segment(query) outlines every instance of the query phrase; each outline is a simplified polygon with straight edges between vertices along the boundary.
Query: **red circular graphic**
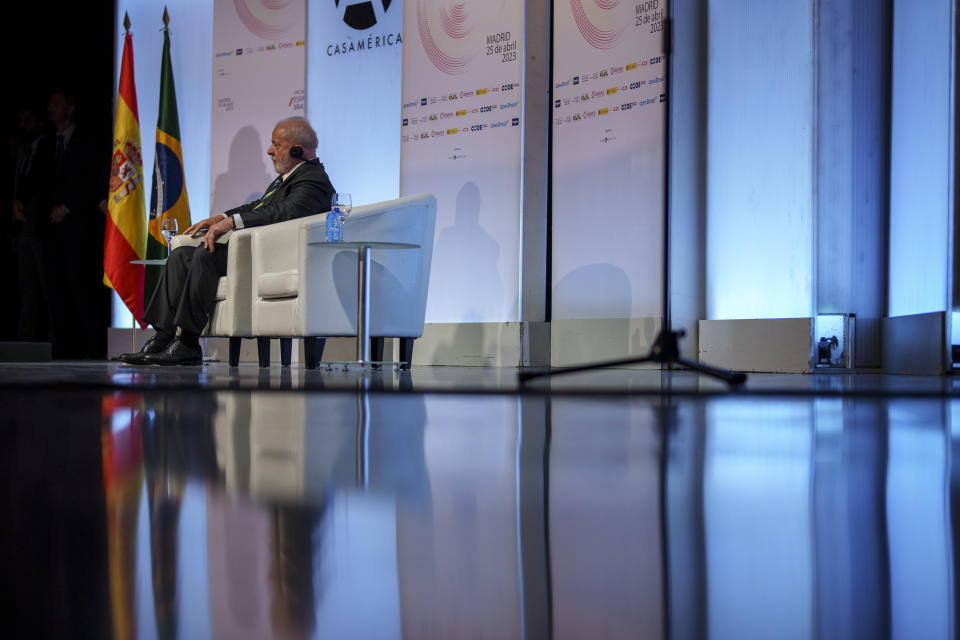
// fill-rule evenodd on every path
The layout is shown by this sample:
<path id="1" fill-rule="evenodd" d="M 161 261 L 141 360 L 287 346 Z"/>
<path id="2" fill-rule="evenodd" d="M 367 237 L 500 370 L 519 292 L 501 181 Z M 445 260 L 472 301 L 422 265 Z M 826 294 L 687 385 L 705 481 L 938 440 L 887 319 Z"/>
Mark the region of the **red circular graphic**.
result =
<path id="1" fill-rule="evenodd" d="M 583 0 L 571 0 L 570 4 L 574 19 L 583 38 L 594 48 L 603 50 L 613 48 L 626 28 L 621 24 L 618 28 L 616 20 L 610 20 L 611 25 L 609 28 L 597 25 L 587 14 L 583 6 Z M 594 6 L 600 10 L 598 15 L 612 11 L 620 5 L 622 0 L 591 0 Z"/>
<path id="2" fill-rule="evenodd" d="M 458 55 L 453 52 L 444 50 L 434 37 L 434 33 L 431 27 L 431 18 L 435 19 L 433 24 L 439 23 L 440 32 L 455 42 L 460 41 L 472 32 L 473 28 L 464 2 L 457 2 L 448 7 L 446 3 L 442 4 L 437 11 L 430 11 L 430 5 L 438 4 L 429 0 L 417 0 L 417 19 L 419 35 L 427 57 L 438 70 L 451 75 L 456 75 L 465 72 L 476 55 L 476 51 L 466 55 Z"/>
<path id="3" fill-rule="evenodd" d="M 233 0 L 233 4 L 242 23 L 252 34 L 264 39 L 276 39 L 288 32 L 295 22 L 295 16 L 292 10 L 290 0 Z"/>

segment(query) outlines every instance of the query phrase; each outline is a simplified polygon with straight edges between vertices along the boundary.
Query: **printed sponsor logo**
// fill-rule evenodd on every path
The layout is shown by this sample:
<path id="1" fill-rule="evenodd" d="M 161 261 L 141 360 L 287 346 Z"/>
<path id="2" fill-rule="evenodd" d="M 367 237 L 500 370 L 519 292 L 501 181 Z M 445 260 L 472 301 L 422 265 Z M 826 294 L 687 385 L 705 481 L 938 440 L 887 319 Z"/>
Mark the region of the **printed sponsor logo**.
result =
<path id="1" fill-rule="evenodd" d="M 495 108 L 496 110 L 496 105 L 487 105 L 480 107 L 479 111 L 482 113 L 492 112 Z"/>
<path id="2" fill-rule="evenodd" d="M 502 120 L 504 121 L 500 121 L 490 124 L 490 128 L 495 128 L 504 127 L 508 125 L 508 121 L 506 120 Z"/>
<path id="3" fill-rule="evenodd" d="M 561 103 L 560 99 L 556 99 L 558 100 L 555 100 L 555 108 L 560 108 L 561 104 Z"/>
<path id="4" fill-rule="evenodd" d="M 666 102 L 666 95 L 663 93 L 662 92 L 659 96 L 659 102 L 663 103 Z"/>
<path id="5" fill-rule="evenodd" d="M 296 47 L 297 46 L 305 46 L 305 40 L 299 40 L 295 42 Z"/>
<path id="6" fill-rule="evenodd" d="M 226 51 L 222 52 L 215 53 L 215 57 L 218 58 L 231 56 L 233 55 L 233 51 Z"/>
<path id="7" fill-rule="evenodd" d="M 402 121 L 402 126 L 408 126 L 409 122 L 409 119 L 405 118 Z"/>
<path id="8" fill-rule="evenodd" d="M 462 98 L 473 97 L 474 93 L 474 91 L 470 90 L 472 91 L 461 91 L 460 93 L 460 97 Z"/>
<path id="9" fill-rule="evenodd" d="M 427 98 L 421 98 L 420 100 L 420 104 L 421 106 L 425 106 L 427 103 Z"/>
<path id="10" fill-rule="evenodd" d="M 510 91 L 518 87 L 520 83 L 508 83 L 510 84 L 504 84 L 499 88 L 503 91 Z"/>
<path id="11" fill-rule="evenodd" d="M 431 137 L 437 137 L 445 135 L 445 131 L 441 130 L 434 130 L 432 131 L 431 132 Z"/>
<path id="12" fill-rule="evenodd" d="M 453 135 L 458 133 L 460 129 L 456 128 L 451 128 L 446 130 L 446 134 L 449 135 Z"/>
<path id="13" fill-rule="evenodd" d="M 279 43 L 277 47 L 281 49 L 290 48 L 294 46 L 293 42 L 286 42 L 284 43 Z"/>
<path id="14" fill-rule="evenodd" d="M 235 55 L 237 55 L 238 56 L 243 54 L 243 49 L 241 48 L 237 48 L 235 51 Z"/>
<path id="15" fill-rule="evenodd" d="M 272 44 L 266 46 L 266 50 L 270 51 L 275 50 L 276 50 L 277 46 Z"/>
<path id="16" fill-rule="evenodd" d="M 592 92 L 592 97 L 596 98 L 605 96 L 607 94 L 602 90 L 596 90 Z"/>
<path id="17" fill-rule="evenodd" d="M 609 75 L 607 70 L 601 70 L 599 73 L 599 77 L 606 77 Z"/>
<path id="18" fill-rule="evenodd" d="M 520 122 L 520 119 L 517 117 L 511 119 L 511 126 L 518 126 Z"/>
<path id="19" fill-rule="evenodd" d="M 637 62 L 633 62 L 626 65 L 626 70 L 629 71 L 633 70 L 637 68 Z"/>
<path id="20" fill-rule="evenodd" d="M 610 73 L 612 74 L 616 74 L 620 73 L 624 71 L 624 67 L 621 65 L 617 65 L 610 68 Z"/>
<path id="21" fill-rule="evenodd" d="M 379 0 L 375 2 L 368 0 L 357 2 L 351 2 L 347 0 L 334 0 L 334 6 L 340 11 L 342 21 L 353 29 L 363 31 L 376 25 L 390 7 L 392 0 Z M 383 9 L 381 10 L 378 17 L 378 9 Z"/>
<path id="22" fill-rule="evenodd" d="M 570 85 L 570 80 L 566 80 L 564 81 L 555 83 L 555 89 L 566 87 Z"/>
<path id="23" fill-rule="evenodd" d="M 372 35 L 356 40 L 345 40 L 338 43 L 331 43 L 327 45 L 326 52 L 328 56 L 333 56 L 351 53 L 358 53 L 373 49 L 385 47 L 389 47 L 402 44 L 402 35 L 399 33 L 387 33 L 389 34 Z"/>
<path id="24" fill-rule="evenodd" d="M 408 102 L 403 104 L 404 109 L 413 107 L 418 106 L 418 102 L 416 101 L 411 101 L 413 102 Z"/>
<path id="25" fill-rule="evenodd" d="M 501 104 L 499 108 L 502 109 L 508 109 L 515 108 L 519 105 L 518 101 L 515 101 L 507 103 Z"/>
<path id="26" fill-rule="evenodd" d="M 616 94 L 618 90 L 617 87 L 611 87 L 606 90 L 606 95 L 611 95 Z"/>
<path id="27" fill-rule="evenodd" d="M 640 81 L 634 82 L 629 85 L 629 89 L 632 90 L 639 88 L 644 85 L 647 81 L 644 80 Z"/>
<path id="28" fill-rule="evenodd" d="M 608 108 L 602 108 L 597 111 L 597 112 L 599 116 L 602 116 L 608 114 L 609 110 Z"/>
<path id="29" fill-rule="evenodd" d="M 488 93 L 488 89 L 484 88 L 482 89 L 478 89 L 476 90 L 476 94 L 477 96 L 484 95 Z"/>
<path id="30" fill-rule="evenodd" d="M 456 93 L 452 93 L 448 95 L 448 99 L 450 100 L 454 100 L 458 99 L 458 97 Z"/>
<path id="31" fill-rule="evenodd" d="M 649 62 L 652 65 L 661 63 L 663 59 L 663 56 L 658 56 L 650 59 Z"/>
<path id="32" fill-rule="evenodd" d="M 470 127 L 470 131 L 473 132 L 478 132 L 483 130 L 485 126 L 484 124 L 476 124 L 478 125 L 473 125 Z"/>
<path id="33" fill-rule="evenodd" d="M 575 76 L 573 79 L 572 84 L 575 85 L 579 85 L 580 80 L 579 76 Z"/>
<path id="34" fill-rule="evenodd" d="M 465 109 L 461 110 L 457 110 L 456 112 L 456 116 L 464 116 L 467 114 L 467 110 Z"/>
<path id="35" fill-rule="evenodd" d="M 447 118 L 454 117 L 455 114 L 452 112 L 441 112 L 439 116 L 442 119 Z"/>
<path id="36" fill-rule="evenodd" d="M 427 120 L 434 121 L 438 119 L 438 115 L 436 114 L 431 114 Z"/>

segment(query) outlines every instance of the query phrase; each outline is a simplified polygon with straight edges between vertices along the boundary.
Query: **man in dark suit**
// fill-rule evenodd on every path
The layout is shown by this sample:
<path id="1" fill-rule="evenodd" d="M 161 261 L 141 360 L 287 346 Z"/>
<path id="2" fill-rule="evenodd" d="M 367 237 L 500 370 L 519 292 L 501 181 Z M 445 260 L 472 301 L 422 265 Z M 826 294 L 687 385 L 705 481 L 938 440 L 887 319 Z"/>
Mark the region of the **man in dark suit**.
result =
<path id="1" fill-rule="evenodd" d="M 179 247 L 172 251 L 161 279 L 143 317 L 158 331 L 139 352 L 121 355 L 121 361 L 130 364 L 197 365 L 203 360 L 199 340 L 215 303 L 215 296 L 219 277 L 226 275 L 228 245 L 218 244 L 215 240 L 231 230 L 270 224 L 328 211 L 334 191 L 322 164 L 316 158 L 317 136 L 308 122 L 299 116 L 280 121 L 273 130 L 271 143 L 267 150 L 278 176 L 260 199 L 193 224 L 183 233 L 192 237 L 204 234 L 201 246 Z"/>
<path id="2" fill-rule="evenodd" d="M 100 206 L 106 187 L 106 167 L 97 162 L 96 148 L 75 119 L 76 101 L 69 92 L 56 91 L 50 95 L 47 110 L 51 131 L 37 140 L 25 162 L 13 213 L 16 220 L 21 221 L 21 288 L 22 304 L 18 334 L 21 340 L 51 340 L 54 358 L 100 358 L 105 347 L 106 321 L 104 310 L 106 290 L 102 283 L 102 241 L 104 230 L 104 216 Z"/>

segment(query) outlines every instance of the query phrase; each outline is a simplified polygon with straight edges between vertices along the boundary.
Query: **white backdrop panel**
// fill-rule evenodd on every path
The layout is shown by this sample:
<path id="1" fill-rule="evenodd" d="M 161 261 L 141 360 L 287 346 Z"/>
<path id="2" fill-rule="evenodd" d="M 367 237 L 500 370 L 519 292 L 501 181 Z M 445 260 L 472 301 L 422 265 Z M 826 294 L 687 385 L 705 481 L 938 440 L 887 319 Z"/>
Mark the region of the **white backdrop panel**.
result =
<path id="1" fill-rule="evenodd" d="M 953 203 L 953 117 L 952 76 L 953 2 L 946 0 L 918 3 L 897 0 L 894 4 L 893 60 L 891 106 L 889 275 L 889 316 L 895 316 L 947 310 L 950 298 L 947 275 L 951 267 L 948 249 L 950 243 L 949 224 Z"/>
<path id="2" fill-rule="evenodd" d="M 524 6 L 521 2 L 466 0 L 408 0 L 404 7 L 403 90 L 400 194 L 433 193 L 438 201 L 437 228 L 426 317 L 427 322 L 491 322 L 516 321 L 519 315 L 521 116 L 521 92 Z"/>
<path id="3" fill-rule="evenodd" d="M 214 0 L 213 51 L 212 139 L 210 173 L 210 210 L 216 213 L 258 198 L 276 175 L 266 152 L 274 125 L 278 120 L 294 115 L 305 115 L 305 0 L 291 0 L 283 4 L 264 0 Z"/>
<path id="4" fill-rule="evenodd" d="M 814 88 L 814 12 L 812 0 L 784 3 L 755 0 L 711 0 L 709 15 L 709 53 L 706 263 L 707 285 L 707 319 L 776 318 L 810 317 L 813 313 Z"/>
<path id="5" fill-rule="evenodd" d="M 612 2 L 597 0 L 570 0 L 554 4 L 554 76 L 552 192 L 552 318 L 557 319 L 659 316 L 663 297 L 663 239 L 665 86 L 666 61 L 662 31 L 667 11 L 667 0 L 647 0 L 640 2 Z"/>
<path id="6" fill-rule="evenodd" d="M 399 191 L 400 139 L 400 122 L 397 116 L 400 106 L 402 23 L 402 0 L 377 0 L 350 4 L 345 1 L 325 0 L 309 4 L 307 12 L 307 114 L 319 136 L 318 153 L 338 191 L 351 193 L 355 206 L 397 198 Z"/>
<path id="7" fill-rule="evenodd" d="M 208 216 L 211 125 L 209 107 L 211 96 L 213 0 L 117 0 L 116 5 L 116 46 L 113 91 L 116 98 L 123 44 L 123 15 L 128 12 L 132 24 L 135 76 L 139 110 L 144 169 L 149 173 L 153 167 L 155 152 L 155 133 L 158 114 L 161 58 L 163 42 L 162 17 L 165 5 L 170 16 L 171 59 L 177 96 L 186 186 L 194 221 Z M 131 314 L 114 292 L 113 327 L 131 327 Z M 150 182 L 146 193 L 148 205 Z"/>

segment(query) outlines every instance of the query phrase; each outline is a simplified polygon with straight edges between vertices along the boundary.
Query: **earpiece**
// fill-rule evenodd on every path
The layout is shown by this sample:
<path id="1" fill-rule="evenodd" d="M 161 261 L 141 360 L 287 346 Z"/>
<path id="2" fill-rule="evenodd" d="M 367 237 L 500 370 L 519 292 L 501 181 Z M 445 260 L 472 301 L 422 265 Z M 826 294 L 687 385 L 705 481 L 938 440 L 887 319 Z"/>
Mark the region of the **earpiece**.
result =
<path id="1" fill-rule="evenodd" d="M 304 152 L 303 147 L 299 145 L 291 146 L 289 153 L 290 157 L 298 159 L 302 159 Z"/>

